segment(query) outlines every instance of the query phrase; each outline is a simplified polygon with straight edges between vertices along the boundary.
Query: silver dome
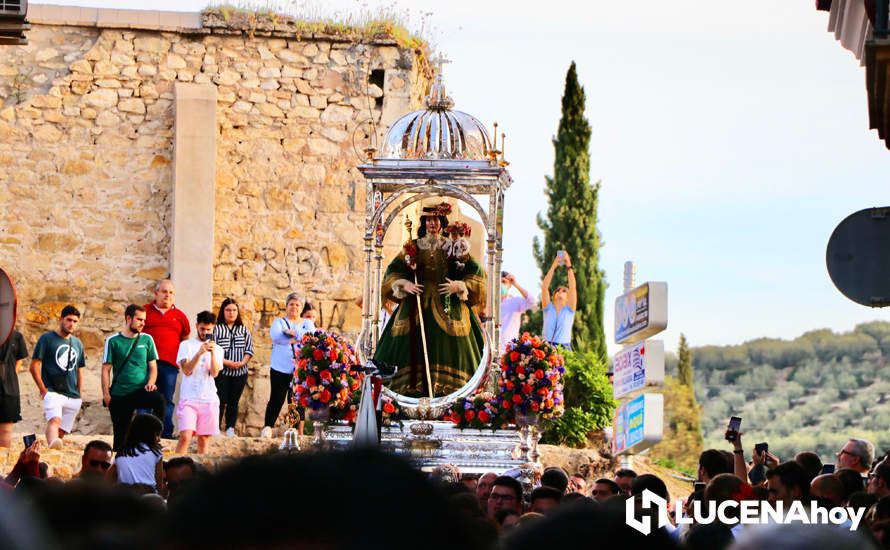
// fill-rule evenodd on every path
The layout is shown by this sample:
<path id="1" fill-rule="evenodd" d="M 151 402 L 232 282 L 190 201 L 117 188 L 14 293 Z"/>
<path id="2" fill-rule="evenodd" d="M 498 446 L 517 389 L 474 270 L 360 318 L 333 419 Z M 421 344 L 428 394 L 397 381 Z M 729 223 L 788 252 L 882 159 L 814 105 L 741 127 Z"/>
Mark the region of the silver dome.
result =
<path id="1" fill-rule="evenodd" d="M 489 160 L 489 153 L 492 149 L 490 139 L 484 126 L 474 117 L 464 112 L 452 110 L 454 103 L 446 92 L 440 71 L 434 82 L 426 99 L 427 109 L 415 111 L 402 117 L 392 124 L 384 140 L 381 159 L 463 160 Z"/>

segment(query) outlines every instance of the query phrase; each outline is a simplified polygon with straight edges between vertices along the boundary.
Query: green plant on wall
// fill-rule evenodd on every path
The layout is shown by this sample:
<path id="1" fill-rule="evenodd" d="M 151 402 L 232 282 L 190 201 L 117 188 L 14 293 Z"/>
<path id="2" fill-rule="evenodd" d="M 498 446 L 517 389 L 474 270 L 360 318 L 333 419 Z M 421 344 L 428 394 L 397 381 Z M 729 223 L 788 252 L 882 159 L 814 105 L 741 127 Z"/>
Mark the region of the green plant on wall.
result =
<path id="1" fill-rule="evenodd" d="M 608 379 L 606 363 L 594 351 L 582 352 L 574 352 L 567 350 L 562 350 L 565 360 L 565 375 L 563 380 L 565 399 L 565 412 L 561 418 L 545 423 L 543 442 L 580 447 L 586 446 L 590 433 L 611 425 L 614 412 L 617 403 L 612 396 L 612 387 Z"/>

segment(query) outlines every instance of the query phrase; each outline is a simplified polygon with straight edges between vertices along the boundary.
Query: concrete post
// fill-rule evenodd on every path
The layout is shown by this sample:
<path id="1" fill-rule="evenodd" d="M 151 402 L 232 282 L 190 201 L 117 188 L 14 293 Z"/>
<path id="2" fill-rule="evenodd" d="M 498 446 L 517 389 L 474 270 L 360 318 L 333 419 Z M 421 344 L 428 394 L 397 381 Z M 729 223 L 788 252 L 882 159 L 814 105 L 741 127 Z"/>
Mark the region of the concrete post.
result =
<path id="1" fill-rule="evenodd" d="M 176 304 L 194 323 L 194 316 L 201 310 L 212 308 L 215 193 L 215 171 L 217 126 L 216 119 L 217 87 L 210 84 L 176 83 L 175 88 L 175 103 L 173 185 L 171 273 L 176 289 Z"/>

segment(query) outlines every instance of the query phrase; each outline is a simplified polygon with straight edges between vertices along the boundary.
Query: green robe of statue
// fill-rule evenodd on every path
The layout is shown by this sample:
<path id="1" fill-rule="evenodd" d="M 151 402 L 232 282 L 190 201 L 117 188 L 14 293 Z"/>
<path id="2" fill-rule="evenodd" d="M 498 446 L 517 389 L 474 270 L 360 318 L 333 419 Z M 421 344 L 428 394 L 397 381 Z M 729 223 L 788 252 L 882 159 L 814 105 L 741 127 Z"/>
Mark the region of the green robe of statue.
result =
<path id="1" fill-rule="evenodd" d="M 417 297 L 401 292 L 399 281 L 416 281 L 424 287 L 420 298 L 434 396 L 446 395 L 464 386 L 473 375 L 481 360 L 484 343 L 480 322 L 472 307 L 485 304 L 485 274 L 475 260 L 468 256 L 461 266 L 450 265 L 441 246 L 446 239 L 429 235 L 412 241 L 417 248 L 416 272 L 406 264 L 404 248 L 390 263 L 385 274 L 381 290 L 382 298 L 399 304 L 383 331 L 375 352 L 374 359 L 399 367 L 398 371 L 390 386 L 393 391 L 411 397 L 428 397 L 420 325 L 417 315 Z M 446 278 L 463 281 L 467 292 L 447 298 L 439 294 L 439 284 L 446 283 Z"/>

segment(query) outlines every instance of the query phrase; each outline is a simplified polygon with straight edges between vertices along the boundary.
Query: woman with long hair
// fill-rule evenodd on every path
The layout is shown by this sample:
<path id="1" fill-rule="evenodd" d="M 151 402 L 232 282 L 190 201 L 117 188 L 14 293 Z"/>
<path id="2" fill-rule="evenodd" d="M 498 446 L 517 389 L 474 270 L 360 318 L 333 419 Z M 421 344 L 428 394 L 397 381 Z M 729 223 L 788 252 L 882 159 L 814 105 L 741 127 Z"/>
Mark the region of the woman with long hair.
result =
<path id="1" fill-rule="evenodd" d="M 151 414 L 138 414 L 132 420 L 126 434 L 122 448 L 118 451 L 113 464 L 106 474 L 109 478 L 122 485 L 136 485 L 150 487 L 153 492 L 161 492 L 163 485 L 163 456 L 160 441 L 163 424 L 158 418 Z"/>
<path id="2" fill-rule="evenodd" d="M 220 418 L 225 418 L 225 436 L 234 437 L 240 399 L 248 377 L 248 364 L 254 354 L 252 336 L 242 322 L 239 305 L 233 298 L 225 298 L 220 306 L 213 334 L 215 342 L 224 350 L 223 369 L 215 379 L 220 405 Z"/>

